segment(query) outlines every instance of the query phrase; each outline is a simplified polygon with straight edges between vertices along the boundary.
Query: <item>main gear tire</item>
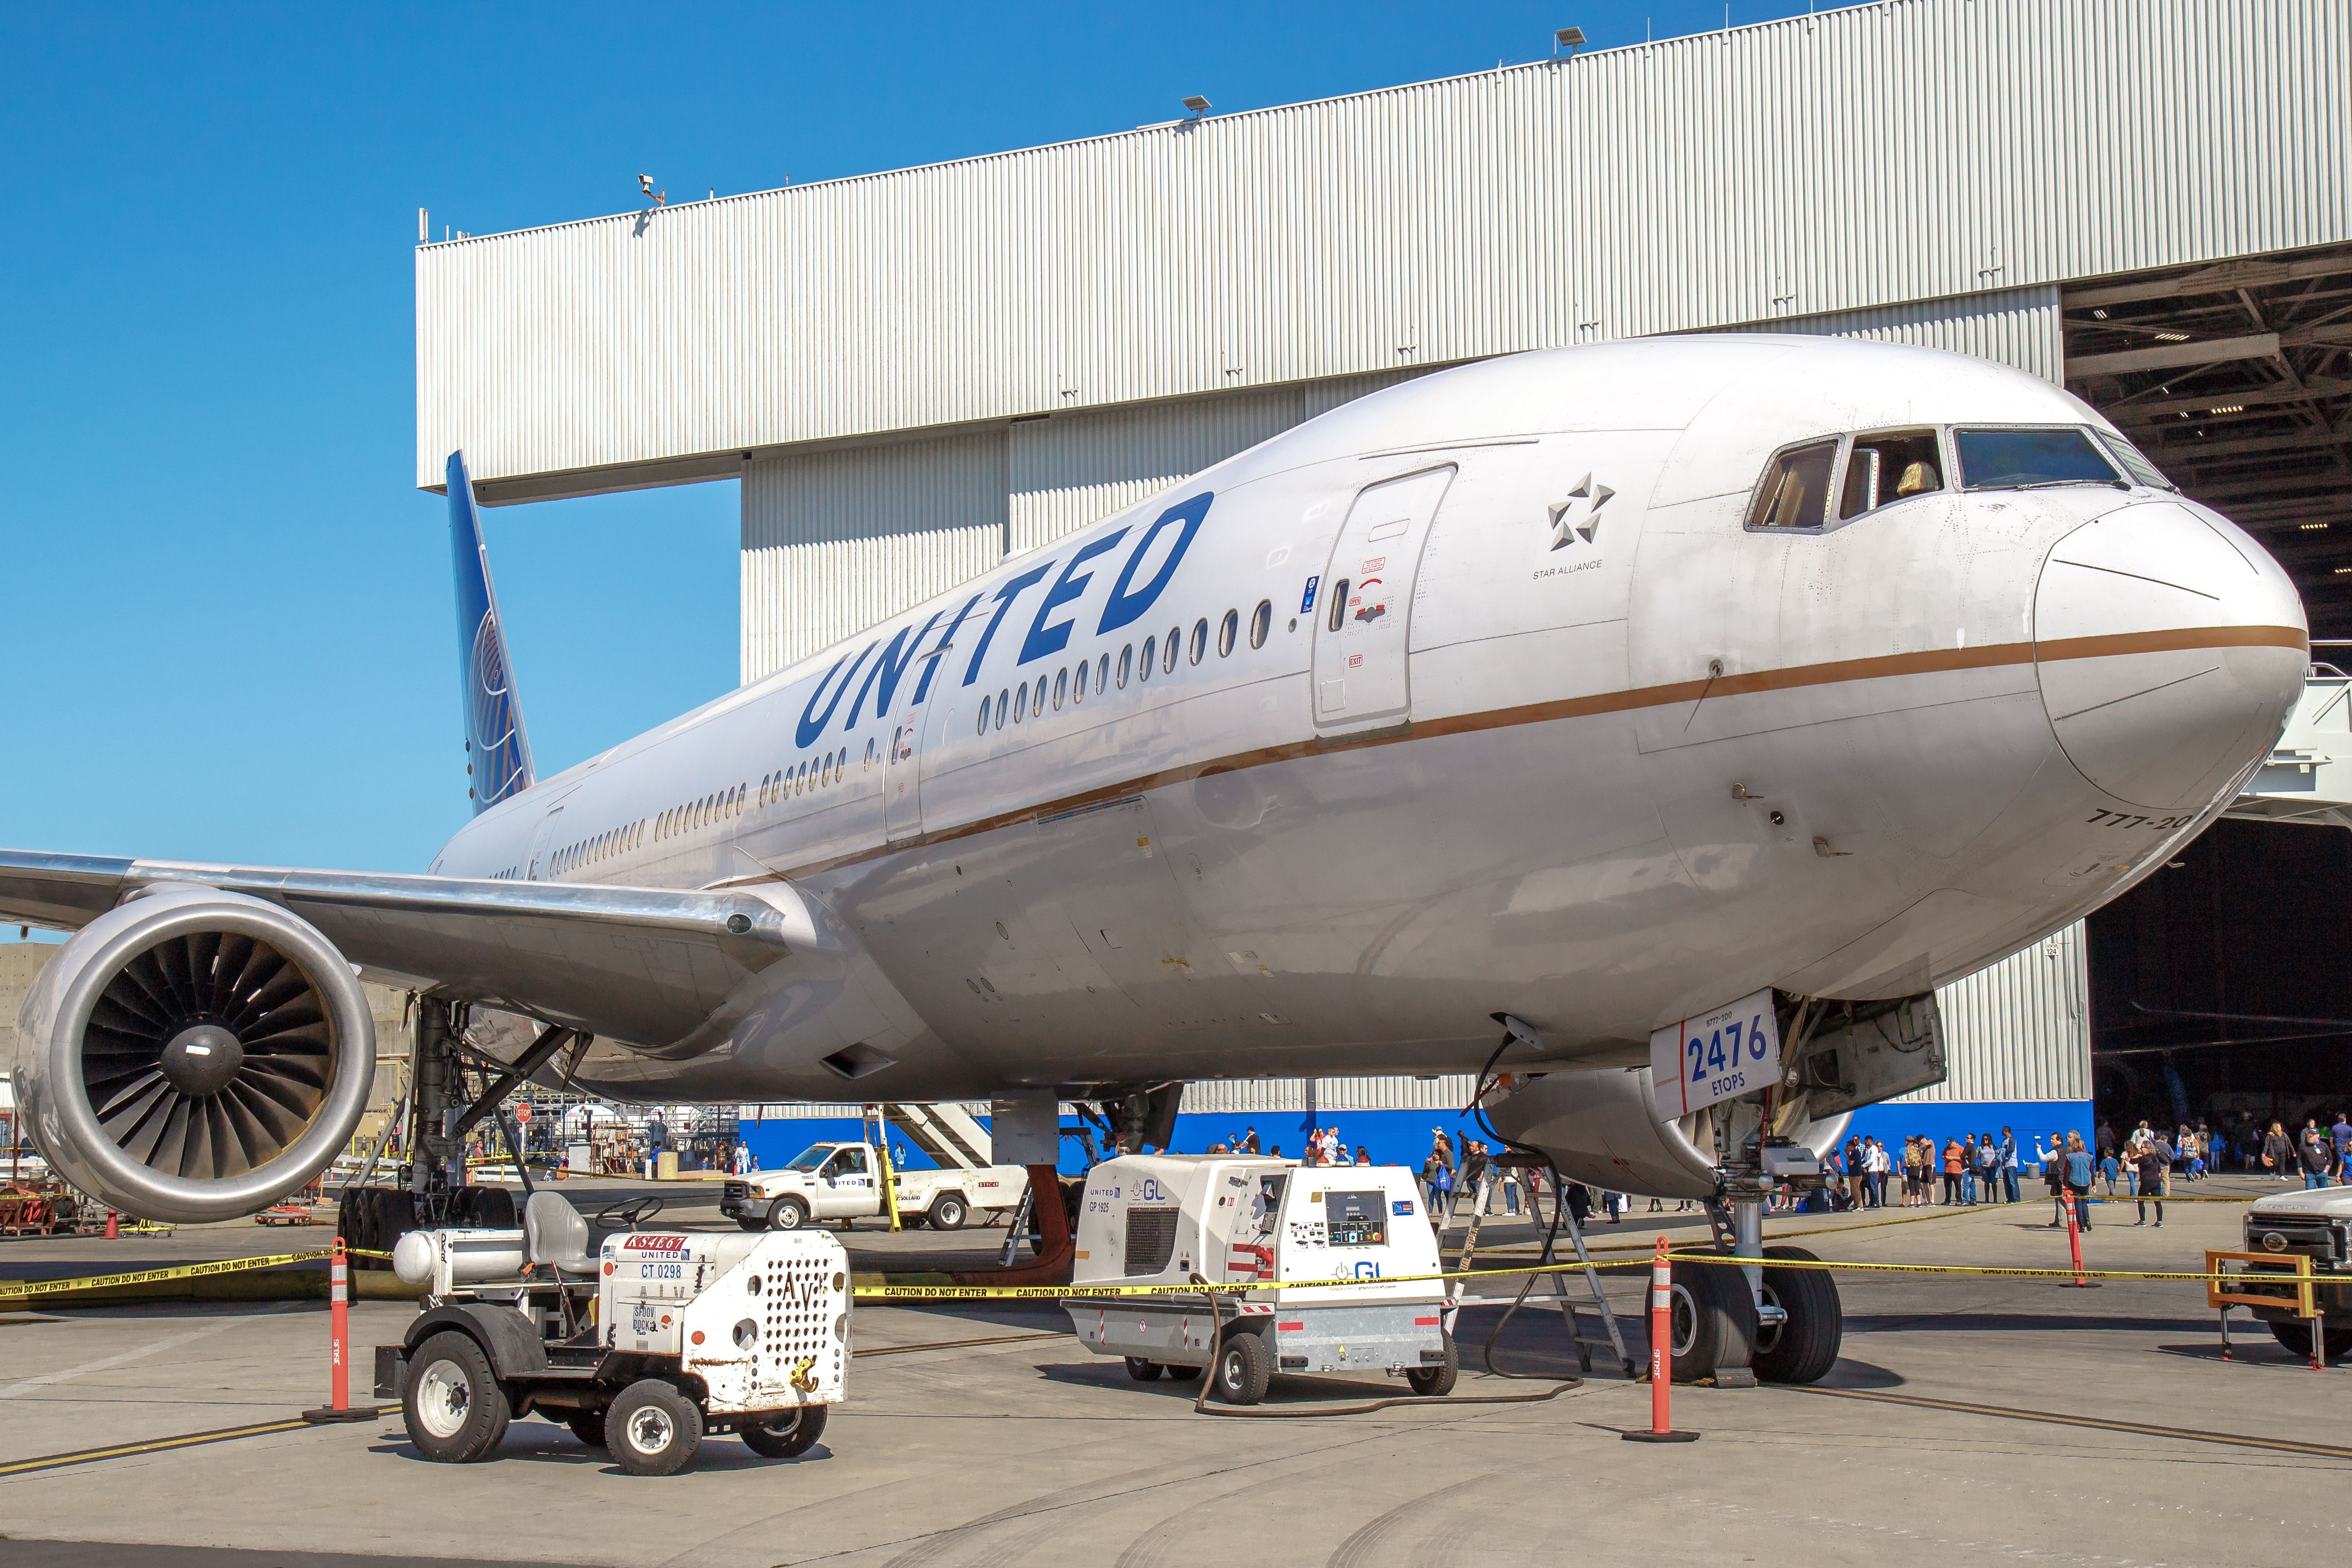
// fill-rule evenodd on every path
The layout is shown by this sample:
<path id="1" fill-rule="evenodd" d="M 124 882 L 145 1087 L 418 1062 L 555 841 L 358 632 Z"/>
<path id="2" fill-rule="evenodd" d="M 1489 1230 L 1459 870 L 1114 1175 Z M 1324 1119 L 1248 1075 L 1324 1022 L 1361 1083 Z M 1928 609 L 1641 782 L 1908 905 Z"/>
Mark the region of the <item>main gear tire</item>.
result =
<path id="1" fill-rule="evenodd" d="M 1747 1369 L 1751 1365 L 1758 1327 L 1754 1300 L 1742 1270 L 1732 1265 L 1680 1260 L 1672 1263 L 1670 1355 L 1673 1380 L 1679 1384 L 1713 1377 L 1718 1371 Z"/>
<path id="2" fill-rule="evenodd" d="M 1832 1274 L 1822 1269 L 1775 1268 L 1769 1263 L 1762 1269 L 1762 1290 L 1767 1301 L 1780 1307 L 1786 1315 L 1781 1323 L 1758 1328 L 1753 1367 L 1759 1381 L 1788 1384 L 1809 1384 L 1824 1376 L 1835 1363 L 1843 1342 L 1842 1301 Z M 1766 1247 L 1765 1258 L 1804 1262 L 1817 1261 L 1814 1254 L 1801 1247 Z"/>

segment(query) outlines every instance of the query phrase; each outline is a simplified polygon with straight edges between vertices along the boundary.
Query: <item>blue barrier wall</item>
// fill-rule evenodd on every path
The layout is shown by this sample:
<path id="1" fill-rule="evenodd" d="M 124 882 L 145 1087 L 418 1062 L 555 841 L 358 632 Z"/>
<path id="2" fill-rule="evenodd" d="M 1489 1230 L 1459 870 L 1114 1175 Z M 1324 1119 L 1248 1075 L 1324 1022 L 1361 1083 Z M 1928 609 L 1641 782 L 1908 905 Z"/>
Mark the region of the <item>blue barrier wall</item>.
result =
<path id="1" fill-rule="evenodd" d="M 1457 1111 L 1391 1110 L 1324 1110 L 1310 1118 L 1297 1112 L 1179 1115 L 1175 1133 L 1175 1152 L 1197 1153 L 1218 1142 L 1234 1143 L 1255 1126 L 1262 1151 L 1300 1155 L 1309 1126 L 1336 1126 L 1351 1156 L 1360 1144 L 1377 1163 L 1402 1164 L 1417 1170 L 1430 1149 L 1433 1129 L 1444 1127 L 1458 1151 L 1465 1139 L 1485 1136 L 1473 1121 Z M 1874 1136 L 1895 1150 L 1906 1135 L 1927 1134 L 1939 1142 L 1990 1131 L 1997 1139 L 2004 1124 L 2014 1131 L 2023 1160 L 2031 1162 L 2036 1134 L 2046 1140 L 2074 1128 L 2090 1141 L 2095 1123 L 2090 1101 L 2037 1100 L 2032 1101 L 1880 1104 L 1854 1113 L 1851 1132 Z M 855 1118 L 743 1121 L 739 1131 L 763 1169 L 774 1169 L 816 1141 L 858 1141 L 864 1132 Z M 934 1163 L 894 1128 L 893 1156 L 910 1169 L 929 1169 Z M 1082 1148 L 1076 1138 L 1065 1136 L 1061 1169 L 1077 1174 L 1084 1169 Z M 1078 1124 L 1065 1118 L 1066 1133 Z"/>

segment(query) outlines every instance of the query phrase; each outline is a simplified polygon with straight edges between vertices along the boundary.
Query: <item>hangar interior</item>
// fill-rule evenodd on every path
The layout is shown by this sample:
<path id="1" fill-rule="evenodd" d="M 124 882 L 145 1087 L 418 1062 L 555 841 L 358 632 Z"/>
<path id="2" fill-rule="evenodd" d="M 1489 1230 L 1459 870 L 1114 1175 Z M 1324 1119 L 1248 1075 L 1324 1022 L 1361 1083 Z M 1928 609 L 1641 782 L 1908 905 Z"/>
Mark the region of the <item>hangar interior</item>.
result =
<path id="1" fill-rule="evenodd" d="M 1314 102 L 1160 123 L 1066 143 L 417 247 L 418 486 L 437 489 L 446 452 L 462 446 L 490 506 L 730 478 L 741 491 L 741 679 L 758 680 L 905 607 L 1381 384 L 1497 353 L 1668 331 L 1826 332 L 1923 344 L 2009 363 L 2068 385 L 2130 431 L 2182 489 L 2255 529 L 2295 574 L 2318 637 L 2352 637 L 2352 10 L 2306 0 L 2184 0 L 2054 7 L 2031 0 L 1893 0 Z M 2240 812 L 2335 826 L 2228 825 L 2097 919 L 1946 990 L 1957 1045 L 1949 1083 L 1873 1113 L 1895 1131 L 2082 1124 L 2095 1084 L 2110 1116 L 2150 1108 L 2134 1000 L 2208 996 L 2214 954 L 2268 946 L 2261 909 L 2302 910 L 2294 1005 L 2231 980 L 2229 1004 L 2249 1013 L 2352 1014 L 2341 898 L 2312 893 L 2352 849 L 2352 734 L 2287 741 Z M 2342 1083 L 2342 1037 L 2182 1049 L 2179 1084 L 2254 1083 L 2273 1058 Z M 2208 862 L 2231 898 L 2184 904 Z M 2245 91 L 2217 94 L 2212 62 L 2227 58 Z"/>

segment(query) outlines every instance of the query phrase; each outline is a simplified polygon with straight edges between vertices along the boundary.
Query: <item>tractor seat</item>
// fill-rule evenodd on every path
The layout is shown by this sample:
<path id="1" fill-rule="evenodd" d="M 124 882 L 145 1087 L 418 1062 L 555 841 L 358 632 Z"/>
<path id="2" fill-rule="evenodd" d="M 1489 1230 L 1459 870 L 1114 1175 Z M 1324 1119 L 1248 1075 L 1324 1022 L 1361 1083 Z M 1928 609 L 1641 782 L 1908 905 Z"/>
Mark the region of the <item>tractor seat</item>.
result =
<path id="1" fill-rule="evenodd" d="M 541 1190 L 530 1195 L 524 1216 L 528 1262 L 532 1266 L 550 1265 L 559 1276 L 593 1277 L 597 1273 L 600 1259 L 589 1250 L 592 1238 L 590 1224 L 562 1195 Z"/>

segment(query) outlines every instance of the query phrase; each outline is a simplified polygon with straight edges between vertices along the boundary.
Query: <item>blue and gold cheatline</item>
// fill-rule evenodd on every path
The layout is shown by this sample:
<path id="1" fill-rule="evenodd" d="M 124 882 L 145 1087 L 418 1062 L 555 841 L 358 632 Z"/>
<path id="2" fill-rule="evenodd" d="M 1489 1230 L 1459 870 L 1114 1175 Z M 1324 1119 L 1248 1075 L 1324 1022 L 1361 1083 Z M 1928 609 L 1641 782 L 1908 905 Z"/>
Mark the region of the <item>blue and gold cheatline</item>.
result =
<path id="1" fill-rule="evenodd" d="M 520 709 L 515 694 L 486 551 L 480 536 L 474 498 L 463 452 L 451 453 L 446 468 L 461 664 L 461 694 L 467 726 L 471 798 L 477 814 L 532 784 L 534 773 Z"/>

